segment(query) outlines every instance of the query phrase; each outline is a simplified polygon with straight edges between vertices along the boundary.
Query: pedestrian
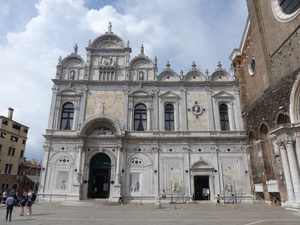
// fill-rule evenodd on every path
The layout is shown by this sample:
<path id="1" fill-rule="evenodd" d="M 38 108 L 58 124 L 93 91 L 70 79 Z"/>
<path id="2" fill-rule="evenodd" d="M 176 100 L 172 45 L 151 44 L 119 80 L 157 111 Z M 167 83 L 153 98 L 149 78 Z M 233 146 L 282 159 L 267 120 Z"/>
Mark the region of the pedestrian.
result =
<path id="1" fill-rule="evenodd" d="M 9 215 L 9 221 L 11 222 L 13 208 L 15 204 L 15 198 L 12 196 L 11 196 L 7 198 L 5 204 L 7 205 L 6 220 L 7 222 L 8 218 L 8 213 Z"/>
<path id="2" fill-rule="evenodd" d="M 274 196 L 274 204 L 276 207 L 278 202 L 276 196 Z"/>
<path id="3" fill-rule="evenodd" d="M 216 206 L 220 206 L 220 195 L 218 194 L 217 198 L 217 202 Z"/>
<path id="4" fill-rule="evenodd" d="M 162 192 L 162 199 L 166 199 L 166 193 L 164 189 Z"/>
<path id="5" fill-rule="evenodd" d="M 195 198 L 195 194 L 193 192 L 192 199 L 192 203 L 195 204 L 196 203 Z"/>
<path id="6" fill-rule="evenodd" d="M 235 202 L 234 195 L 232 193 L 231 198 L 232 207 L 234 210 L 235 206 Z"/>
<path id="7" fill-rule="evenodd" d="M 21 199 L 21 203 L 20 204 L 22 208 L 21 207 L 21 212 L 20 216 L 24 216 L 24 208 L 27 203 L 28 199 L 28 196 L 26 191 L 24 191 L 24 192 Z"/>
<path id="8" fill-rule="evenodd" d="M 3 201 L 5 202 L 7 198 L 7 190 L 4 190 L 3 195 Z"/>
<path id="9" fill-rule="evenodd" d="M 32 191 L 31 190 L 28 192 L 28 196 L 27 205 L 26 203 L 28 211 L 27 215 L 31 215 L 32 213 L 32 208 L 31 210 L 32 204 L 33 203 L 31 199 L 32 195 Z"/>

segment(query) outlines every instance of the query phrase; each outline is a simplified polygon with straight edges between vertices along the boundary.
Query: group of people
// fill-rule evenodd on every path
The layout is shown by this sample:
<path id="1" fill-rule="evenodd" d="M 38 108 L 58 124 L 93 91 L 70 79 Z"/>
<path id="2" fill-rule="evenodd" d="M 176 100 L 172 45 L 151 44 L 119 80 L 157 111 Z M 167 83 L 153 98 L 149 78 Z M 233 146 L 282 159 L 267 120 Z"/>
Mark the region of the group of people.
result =
<path id="1" fill-rule="evenodd" d="M 27 192 L 29 193 L 26 192 L 25 191 L 20 199 L 20 201 L 21 211 L 20 216 L 24 216 L 24 207 L 27 206 L 28 211 L 27 215 L 31 215 L 32 214 L 32 210 L 31 208 L 36 195 L 31 191 Z M 7 207 L 6 217 L 6 221 L 11 221 L 12 217 L 12 215 L 13 207 L 16 206 L 16 202 L 18 201 L 17 193 L 13 190 L 9 193 L 9 197 L 7 199 L 7 194 L 6 189 L 3 193 L 3 199 L 4 197 L 4 193 L 6 193 L 6 198 L 5 203 Z"/>
<path id="2" fill-rule="evenodd" d="M 235 201 L 234 196 L 232 193 L 231 198 L 232 208 L 235 208 Z M 216 206 L 220 206 L 220 196 L 218 193 L 217 197 L 217 201 Z M 196 202 L 195 195 L 193 192 L 192 197 L 192 204 L 195 204 Z M 162 192 L 162 199 L 166 199 L 166 193 L 164 189 Z"/>

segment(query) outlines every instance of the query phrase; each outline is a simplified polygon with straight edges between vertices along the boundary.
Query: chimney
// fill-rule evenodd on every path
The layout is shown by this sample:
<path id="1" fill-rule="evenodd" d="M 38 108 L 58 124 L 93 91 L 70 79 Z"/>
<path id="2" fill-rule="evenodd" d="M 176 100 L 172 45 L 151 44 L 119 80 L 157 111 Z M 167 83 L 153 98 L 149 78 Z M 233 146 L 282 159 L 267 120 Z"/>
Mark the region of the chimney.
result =
<path id="1" fill-rule="evenodd" d="M 8 109 L 8 118 L 12 120 L 13 116 L 13 113 L 14 109 L 10 107 Z"/>

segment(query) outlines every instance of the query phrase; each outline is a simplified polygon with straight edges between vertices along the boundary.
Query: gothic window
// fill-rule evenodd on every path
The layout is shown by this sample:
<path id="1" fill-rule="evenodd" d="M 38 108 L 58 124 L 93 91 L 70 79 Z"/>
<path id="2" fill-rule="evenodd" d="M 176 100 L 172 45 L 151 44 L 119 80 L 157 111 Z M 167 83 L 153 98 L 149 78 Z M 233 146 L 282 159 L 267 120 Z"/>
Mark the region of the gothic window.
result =
<path id="1" fill-rule="evenodd" d="M 277 123 L 277 125 L 290 123 L 290 119 L 287 115 L 281 114 L 278 116 Z"/>
<path id="2" fill-rule="evenodd" d="M 229 128 L 228 110 L 227 106 L 226 104 L 223 104 L 219 105 L 220 120 L 221 126 L 221 130 L 223 131 L 227 131 L 231 130 Z"/>
<path id="3" fill-rule="evenodd" d="M 165 107 L 165 130 L 168 131 L 174 131 L 174 109 L 173 105 L 169 104 L 168 103 Z"/>
<path id="4" fill-rule="evenodd" d="M 283 12 L 287 14 L 291 14 L 298 10 L 300 7 L 300 0 L 279 0 L 279 4 Z"/>
<path id="5" fill-rule="evenodd" d="M 68 103 L 63 106 L 61 121 L 61 130 L 71 130 L 73 125 L 74 111 L 74 105 L 72 103 Z"/>
<path id="6" fill-rule="evenodd" d="M 134 130 L 137 131 L 146 131 L 147 129 L 147 110 L 145 105 L 141 104 L 140 104 L 135 107 L 134 116 Z"/>

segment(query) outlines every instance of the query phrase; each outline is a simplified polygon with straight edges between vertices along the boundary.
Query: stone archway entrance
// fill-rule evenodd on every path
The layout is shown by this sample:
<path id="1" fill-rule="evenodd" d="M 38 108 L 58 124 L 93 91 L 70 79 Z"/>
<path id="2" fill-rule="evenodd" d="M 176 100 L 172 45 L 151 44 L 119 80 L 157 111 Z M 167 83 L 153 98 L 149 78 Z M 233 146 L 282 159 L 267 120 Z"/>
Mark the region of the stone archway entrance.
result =
<path id="1" fill-rule="evenodd" d="M 209 189 L 210 191 L 209 184 L 209 176 L 194 176 L 194 181 L 195 199 L 198 200 L 210 200 L 210 194 Z"/>
<path id="2" fill-rule="evenodd" d="M 93 157 L 90 162 L 89 182 L 88 185 L 88 198 L 109 198 L 110 183 L 111 171 L 111 161 L 109 156 L 103 153 L 99 153 L 94 156 Z"/>

